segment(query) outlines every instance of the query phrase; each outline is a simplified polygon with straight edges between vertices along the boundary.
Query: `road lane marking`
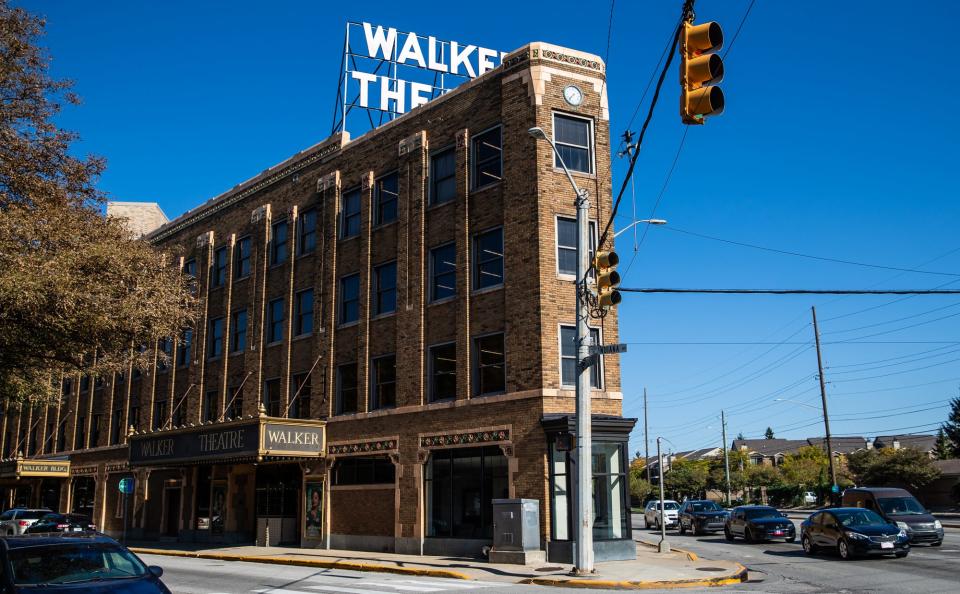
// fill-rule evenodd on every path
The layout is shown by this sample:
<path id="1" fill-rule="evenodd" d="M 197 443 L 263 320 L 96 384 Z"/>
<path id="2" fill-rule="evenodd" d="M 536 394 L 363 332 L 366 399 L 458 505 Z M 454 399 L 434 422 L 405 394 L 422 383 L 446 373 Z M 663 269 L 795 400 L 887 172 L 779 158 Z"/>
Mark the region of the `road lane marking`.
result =
<path id="1" fill-rule="evenodd" d="M 391 588 L 402 591 L 421 592 L 439 592 L 447 590 L 443 587 L 430 587 L 422 585 L 410 585 L 396 584 L 388 582 L 364 581 L 363 585 L 379 586 Z M 323 586 L 316 586 L 319 588 Z"/>

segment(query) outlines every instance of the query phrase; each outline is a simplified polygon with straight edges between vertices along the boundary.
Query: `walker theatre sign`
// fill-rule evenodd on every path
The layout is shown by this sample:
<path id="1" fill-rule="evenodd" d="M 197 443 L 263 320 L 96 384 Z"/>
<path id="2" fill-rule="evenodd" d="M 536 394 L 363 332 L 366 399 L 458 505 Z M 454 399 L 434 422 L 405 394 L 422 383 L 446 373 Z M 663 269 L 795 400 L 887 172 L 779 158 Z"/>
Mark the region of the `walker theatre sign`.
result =
<path id="1" fill-rule="evenodd" d="M 325 423 L 321 421 L 284 419 L 262 417 L 252 419 L 195 427 L 182 428 L 134 435 L 130 437 L 130 466 L 164 465 L 174 463 L 202 463 L 220 461 L 260 461 L 273 457 L 318 457 L 323 455 L 325 444 Z"/>

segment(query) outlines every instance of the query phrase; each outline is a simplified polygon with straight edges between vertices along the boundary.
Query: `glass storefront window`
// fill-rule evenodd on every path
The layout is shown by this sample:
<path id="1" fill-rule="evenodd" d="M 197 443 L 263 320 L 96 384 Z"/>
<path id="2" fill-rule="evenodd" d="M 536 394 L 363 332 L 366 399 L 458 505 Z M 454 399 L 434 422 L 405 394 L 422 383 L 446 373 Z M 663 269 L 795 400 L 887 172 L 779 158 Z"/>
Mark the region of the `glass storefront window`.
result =
<path id="1" fill-rule="evenodd" d="M 551 459 L 553 479 L 551 490 L 552 499 L 551 512 L 552 532 L 554 540 L 569 540 L 570 517 L 572 505 L 568 486 L 567 463 L 567 453 L 563 451 L 557 451 L 555 442 L 551 447 L 552 454 Z"/>
<path id="2" fill-rule="evenodd" d="M 468 448 L 433 451 L 426 467 L 425 486 L 427 500 L 428 536 L 470 539 L 492 538 L 492 499 L 509 497 L 507 460 L 498 446 L 481 448 Z"/>
<path id="3" fill-rule="evenodd" d="M 595 540 L 624 539 L 627 534 L 627 516 L 625 502 L 625 493 L 626 478 L 622 462 L 622 445 L 618 443 L 594 443 L 592 449 L 593 494 L 594 516 L 593 534 Z"/>

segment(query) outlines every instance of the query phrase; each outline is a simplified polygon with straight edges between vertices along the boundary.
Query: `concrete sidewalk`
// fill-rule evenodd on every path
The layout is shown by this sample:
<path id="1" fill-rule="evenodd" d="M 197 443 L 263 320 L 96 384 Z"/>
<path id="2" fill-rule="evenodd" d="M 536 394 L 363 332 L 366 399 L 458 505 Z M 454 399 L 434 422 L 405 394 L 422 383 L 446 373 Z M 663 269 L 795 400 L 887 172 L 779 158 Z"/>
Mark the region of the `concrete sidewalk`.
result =
<path id="1" fill-rule="evenodd" d="M 637 547 L 637 560 L 596 563 L 597 575 L 585 578 L 568 576 L 570 565 L 550 564 L 527 566 L 492 564 L 480 559 L 434 556 L 422 556 L 356 551 L 278 547 L 237 546 L 214 548 L 186 543 L 130 543 L 130 549 L 139 554 L 166 555 L 230 561 L 239 561 L 402 574 L 429 577 L 508 582 L 570 587 L 638 589 L 719 586 L 745 581 L 747 572 L 741 564 L 729 561 L 701 561 L 694 554 L 680 551 L 660 555 L 652 545 L 640 542 Z"/>

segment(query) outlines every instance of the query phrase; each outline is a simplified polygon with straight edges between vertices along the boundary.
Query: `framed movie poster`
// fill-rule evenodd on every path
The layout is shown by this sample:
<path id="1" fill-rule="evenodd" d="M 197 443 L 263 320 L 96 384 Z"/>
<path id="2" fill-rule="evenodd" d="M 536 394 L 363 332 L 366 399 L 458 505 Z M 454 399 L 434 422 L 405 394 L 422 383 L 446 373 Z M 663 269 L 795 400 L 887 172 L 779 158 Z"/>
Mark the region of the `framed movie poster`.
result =
<path id="1" fill-rule="evenodd" d="M 211 534 L 216 535 L 222 535 L 224 530 L 224 526 L 226 510 L 227 486 L 226 482 L 217 482 L 212 485 L 211 493 L 210 514 L 210 524 Z"/>
<path id="2" fill-rule="evenodd" d="M 305 523 L 304 538 L 310 540 L 321 540 L 323 531 L 323 489 L 324 483 L 321 481 L 313 481 L 305 483 Z"/>

